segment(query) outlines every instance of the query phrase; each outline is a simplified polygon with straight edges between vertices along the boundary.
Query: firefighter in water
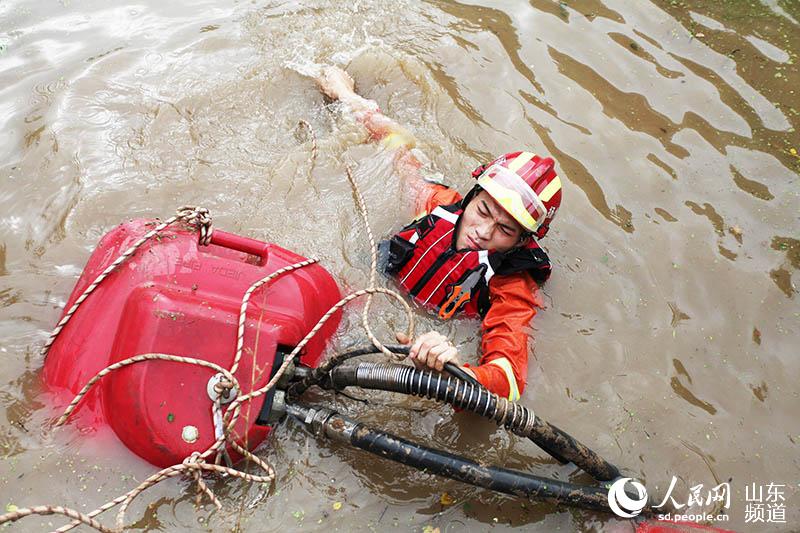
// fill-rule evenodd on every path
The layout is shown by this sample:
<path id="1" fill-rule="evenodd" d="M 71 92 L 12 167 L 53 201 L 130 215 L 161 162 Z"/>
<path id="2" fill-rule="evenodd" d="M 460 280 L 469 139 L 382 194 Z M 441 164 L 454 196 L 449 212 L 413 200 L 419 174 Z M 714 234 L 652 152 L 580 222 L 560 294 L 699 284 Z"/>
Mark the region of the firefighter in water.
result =
<path id="1" fill-rule="evenodd" d="M 317 80 L 323 93 L 338 101 L 365 126 L 372 139 L 396 150 L 395 168 L 416 199 L 417 211 L 423 214 L 389 240 L 387 271 L 419 303 L 445 319 L 457 315 L 482 318 L 482 352 L 477 366 L 462 365 L 457 350 L 446 337 L 433 330 L 412 340 L 398 333 L 398 341 L 411 344 L 409 356 L 416 365 L 441 371 L 446 362 L 456 363 L 491 391 L 512 401 L 518 400 L 526 382 L 529 338 L 527 329 L 536 312 L 538 287 L 549 277 L 551 266 L 546 253 L 536 244 L 547 232 L 561 202 L 561 182 L 554 169 L 553 160 L 525 151 L 508 153 L 472 171 L 477 184 L 464 196 L 442 185 L 425 181 L 420 171 L 422 165 L 412 152 L 414 138 L 398 124 L 381 113 L 376 103 L 355 93 L 353 80 L 341 68 L 327 67 Z"/>

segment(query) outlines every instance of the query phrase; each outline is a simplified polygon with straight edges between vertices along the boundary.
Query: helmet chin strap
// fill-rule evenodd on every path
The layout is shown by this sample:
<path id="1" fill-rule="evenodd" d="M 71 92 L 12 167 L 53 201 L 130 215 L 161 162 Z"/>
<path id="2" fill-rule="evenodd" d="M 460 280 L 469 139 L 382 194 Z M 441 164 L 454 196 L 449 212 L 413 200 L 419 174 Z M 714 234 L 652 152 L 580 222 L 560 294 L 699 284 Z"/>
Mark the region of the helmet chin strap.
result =
<path id="1" fill-rule="evenodd" d="M 481 186 L 476 184 L 463 198 L 461 201 L 461 208 L 465 210 L 467 206 L 474 197 L 482 190 L 483 190 Z"/>
<path id="2" fill-rule="evenodd" d="M 490 165 L 492 163 L 487 163 L 489 164 L 483 164 L 477 167 L 476 169 L 472 171 L 472 177 L 477 179 Z"/>

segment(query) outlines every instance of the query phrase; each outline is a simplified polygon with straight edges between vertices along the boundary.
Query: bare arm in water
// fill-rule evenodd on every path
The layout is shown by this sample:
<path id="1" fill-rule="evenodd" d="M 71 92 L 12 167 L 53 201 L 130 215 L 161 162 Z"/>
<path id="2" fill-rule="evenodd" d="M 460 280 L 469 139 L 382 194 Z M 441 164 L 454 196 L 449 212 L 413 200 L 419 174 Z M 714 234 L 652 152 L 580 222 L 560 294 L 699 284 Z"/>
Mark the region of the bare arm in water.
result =
<path id="1" fill-rule="evenodd" d="M 411 150 L 417 144 L 414 136 L 398 123 L 381 112 L 376 102 L 362 97 L 354 91 L 354 81 L 346 72 L 337 67 L 326 67 L 317 79 L 321 91 L 330 98 L 342 102 L 357 120 L 363 124 L 369 133 L 372 141 L 379 142 L 388 148 L 397 150 L 394 156 L 394 168 L 416 202 L 416 211 L 420 212 L 431 194 L 431 185 L 423 180 L 421 170 L 422 164 Z"/>

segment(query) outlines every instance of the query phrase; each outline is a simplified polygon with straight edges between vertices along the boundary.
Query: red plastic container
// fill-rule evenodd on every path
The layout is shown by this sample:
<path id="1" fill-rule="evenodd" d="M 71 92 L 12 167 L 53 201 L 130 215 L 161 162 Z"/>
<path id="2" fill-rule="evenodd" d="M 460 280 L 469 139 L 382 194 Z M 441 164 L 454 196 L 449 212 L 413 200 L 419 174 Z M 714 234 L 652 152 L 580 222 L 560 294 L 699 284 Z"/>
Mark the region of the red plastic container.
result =
<path id="1" fill-rule="evenodd" d="M 112 363 L 146 352 L 187 356 L 214 362 L 224 368 L 230 368 L 235 354 L 238 317 L 242 296 L 254 282 L 283 267 L 305 259 L 275 245 L 215 230 L 210 246 L 198 246 L 196 229 L 175 224 L 142 246 L 89 296 L 61 333 L 47 355 L 43 373 L 45 382 L 53 389 L 75 394 L 98 372 Z M 208 368 L 168 361 L 147 361 L 127 366 L 108 375 L 84 398 L 76 417 L 80 425 L 109 424 L 126 447 L 160 468 L 178 463 L 195 451 L 205 451 L 215 440 L 208 381 L 216 373 Z M 236 375 L 244 394 L 269 382 L 277 350 L 288 353 L 341 296 L 335 281 L 323 267 L 315 264 L 286 273 L 253 292 L 247 313 L 243 355 Z M 155 225 L 153 221 L 137 220 L 122 224 L 104 236 L 90 258 L 67 303 L 66 310 L 106 266 Z M 244 404 L 235 430 L 242 443 L 252 450 L 266 437 L 270 428 L 255 424 L 265 398 L 261 396 Z M 339 324 L 338 312 L 305 347 L 300 361 L 307 366 L 317 366 L 326 343 Z"/>

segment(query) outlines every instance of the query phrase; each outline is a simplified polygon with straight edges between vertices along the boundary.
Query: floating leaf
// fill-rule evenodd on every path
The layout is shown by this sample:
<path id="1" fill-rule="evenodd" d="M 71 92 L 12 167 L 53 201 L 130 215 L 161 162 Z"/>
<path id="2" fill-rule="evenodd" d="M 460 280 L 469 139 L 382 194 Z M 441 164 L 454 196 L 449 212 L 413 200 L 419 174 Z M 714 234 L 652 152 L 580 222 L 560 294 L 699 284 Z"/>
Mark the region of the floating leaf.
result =
<path id="1" fill-rule="evenodd" d="M 440 499 L 440 503 L 445 506 L 453 505 L 455 502 L 454 498 L 451 496 L 446 492 L 441 495 Z"/>
<path id="2" fill-rule="evenodd" d="M 332 504 L 332 508 L 336 511 L 340 510 L 341 509 L 343 504 L 342 503 L 337 501 Z"/>
<path id="3" fill-rule="evenodd" d="M 304 511 L 300 510 L 292 511 L 292 515 L 296 520 L 301 521 L 304 519 Z"/>
<path id="4" fill-rule="evenodd" d="M 8 513 L 12 513 L 18 511 L 18 506 L 10 503 L 6 505 L 5 510 Z"/>

